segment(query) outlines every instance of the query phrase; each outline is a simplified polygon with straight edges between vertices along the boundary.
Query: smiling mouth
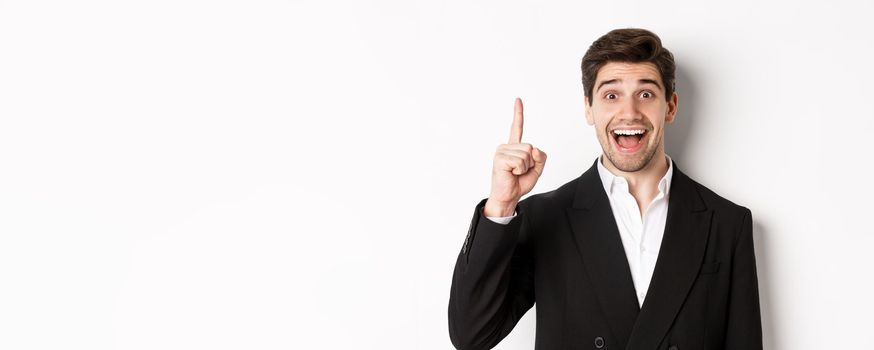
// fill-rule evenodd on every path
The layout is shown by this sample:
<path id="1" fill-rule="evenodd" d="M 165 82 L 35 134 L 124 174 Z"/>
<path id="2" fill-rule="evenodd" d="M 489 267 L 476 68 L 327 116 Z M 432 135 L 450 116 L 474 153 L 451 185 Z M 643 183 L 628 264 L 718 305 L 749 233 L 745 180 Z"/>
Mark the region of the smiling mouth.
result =
<path id="1" fill-rule="evenodd" d="M 632 153 L 640 149 L 643 143 L 643 141 L 650 132 L 646 129 L 642 129 L 644 133 L 632 135 L 624 135 L 618 134 L 614 131 L 610 131 L 611 136 L 617 148 L 621 151 L 629 153 Z"/>

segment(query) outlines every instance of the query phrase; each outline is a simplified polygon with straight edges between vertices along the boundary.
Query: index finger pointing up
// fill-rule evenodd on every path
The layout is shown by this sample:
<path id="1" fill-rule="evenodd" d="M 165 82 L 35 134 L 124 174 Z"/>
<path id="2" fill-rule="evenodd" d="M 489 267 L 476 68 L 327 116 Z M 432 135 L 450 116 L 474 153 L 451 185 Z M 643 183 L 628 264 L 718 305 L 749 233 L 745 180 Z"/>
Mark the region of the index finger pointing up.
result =
<path id="1" fill-rule="evenodd" d="M 517 97 L 515 101 L 514 112 L 514 116 L 510 137 L 508 143 L 521 143 L 521 139 L 523 131 L 523 107 L 521 99 Z"/>

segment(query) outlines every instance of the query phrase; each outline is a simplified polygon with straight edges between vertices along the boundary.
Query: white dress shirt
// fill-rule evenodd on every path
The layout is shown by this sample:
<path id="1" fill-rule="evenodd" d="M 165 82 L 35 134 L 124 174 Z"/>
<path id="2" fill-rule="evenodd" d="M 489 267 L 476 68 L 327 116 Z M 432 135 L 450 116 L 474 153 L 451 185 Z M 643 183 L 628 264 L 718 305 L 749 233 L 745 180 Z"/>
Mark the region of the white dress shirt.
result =
<path id="1" fill-rule="evenodd" d="M 668 166 L 667 172 L 658 183 L 658 194 L 647 207 L 646 211 L 641 219 L 641 212 L 634 197 L 630 194 L 627 179 L 613 174 L 602 164 L 603 156 L 599 157 L 597 167 L 603 186 L 609 200 L 624 248 L 640 307 L 642 306 L 651 280 L 661 244 L 668 210 L 668 198 L 673 171 L 671 158 L 666 155 Z M 513 216 L 505 217 L 486 217 L 499 224 L 506 224 L 516 216 L 515 212 Z"/>

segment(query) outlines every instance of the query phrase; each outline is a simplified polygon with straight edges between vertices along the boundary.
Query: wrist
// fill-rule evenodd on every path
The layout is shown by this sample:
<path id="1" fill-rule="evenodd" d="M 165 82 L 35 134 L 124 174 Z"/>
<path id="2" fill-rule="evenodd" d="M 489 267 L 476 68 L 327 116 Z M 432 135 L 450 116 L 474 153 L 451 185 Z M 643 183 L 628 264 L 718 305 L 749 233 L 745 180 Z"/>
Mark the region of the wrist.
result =
<path id="1" fill-rule="evenodd" d="M 483 215 L 489 217 L 508 217 L 514 215 L 517 202 L 500 202 L 489 199 L 485 204 L 483 210 Z"/>

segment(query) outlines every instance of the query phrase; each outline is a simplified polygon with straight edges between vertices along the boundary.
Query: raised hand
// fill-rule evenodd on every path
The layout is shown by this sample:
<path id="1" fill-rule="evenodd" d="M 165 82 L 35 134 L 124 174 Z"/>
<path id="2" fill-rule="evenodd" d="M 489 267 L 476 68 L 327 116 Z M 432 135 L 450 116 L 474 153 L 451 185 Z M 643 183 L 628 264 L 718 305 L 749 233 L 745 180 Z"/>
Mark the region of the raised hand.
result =
<path id="1" fill-rule="evenodd" d="M 544 152 L 530 144 L 521 142 L 524 118 L 522 100 L 516 97 L 514 109 L 514 116 L 508 143 L 499 145 L 496 150 L 493 165 L 491 191 L 484 208 L 484 216 L 512 216 L 516 206 L 521 197 L 531 191 L 542 173 L 547 156 Z"/>

